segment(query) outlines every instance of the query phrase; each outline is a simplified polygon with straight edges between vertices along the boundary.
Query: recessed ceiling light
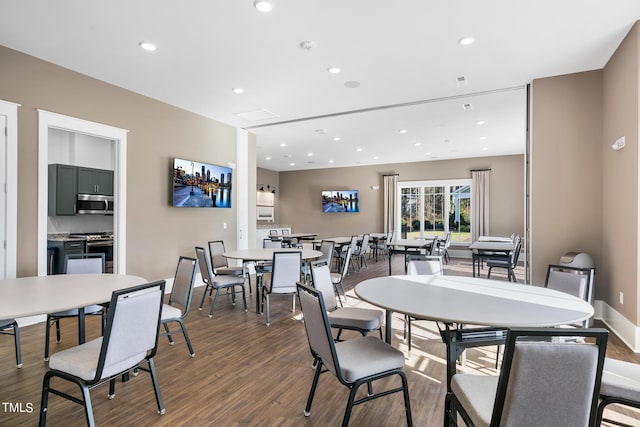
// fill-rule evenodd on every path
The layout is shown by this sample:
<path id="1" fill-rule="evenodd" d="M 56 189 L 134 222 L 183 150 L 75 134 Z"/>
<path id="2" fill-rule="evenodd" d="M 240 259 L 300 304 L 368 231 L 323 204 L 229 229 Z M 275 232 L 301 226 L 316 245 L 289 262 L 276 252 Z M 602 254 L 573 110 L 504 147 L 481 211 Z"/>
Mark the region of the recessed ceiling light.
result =
<path id="1" fill-rule="evenodd" d="M 379 159 L 379 156 L 374 156 L 373 159 L 375 160 Z"/>
<path id="2" fill-rule="evenodd" d="M 486 121 L 482 120 L 479 120 L 477 121 L 476 122 L 477 125 L 482 125 L 486 124 Z"/>
<path id="3" fill-rule="evenodd" d="M 467 83 L 466 77 L 464 76 L 460 76 L 456 78 L 456 82 L 457 86 L 465 86 Z"/>
<path id="4" fill-rule="evenodd" d="M 471 103 L 466 103 L 462 105 L 463 110 L 468 111 L 472 109 L 473 108 Z"/>
<path id="5" fill-rule="evenodd" d="M 332 74 L 337 74 L 341 72 L 341 69 L 338 67 L 332 66 L 327 69 L 328 72 Z"/>
<path id="6" fill-rule="evenodd" d="M 269 1 L 263 0 L 254 0 L 253 6 L 260 12 L 265 13 L 269 12 L 273 9 L 273 5 Z"/>
<path id="7" fill-rule="evenodd" d="M 414 146 L 418 147 L 419 146 L 422 144 L 420 142 L 416 142 L 415 144 L 414 142 Z"/>
<path id="8" fill-rule="evenodd" d="M 271 160 L 271 157 L 267 156 L 266 158 L 265 156 L 265 160 Z"/>
<path id="9" fill-rule="evenodd" d="M 402 129 L 398 131 L 400 132 L 398 133 L 403 134 L 405 134 L 409 131 L 406 129 Z"/>
<path id="10" fill-rule="evenodd" d="M 286 143 L 282 143 L 281 142 L 280 147 L 286 147 L 287 144 Z"/>
<path id="11" fill-rule="evenodd" d="M 334 163 L 334 160 L 329 160 L 328 163 Z"/>
<path id="12" fill-rule="evenodd" d="M 289 166 L 295 166 L 295 163 L 289 163 Z"/>
<path id="13" fill-rule="evenodd" d="M 316 128 L 315 133 L 320 134 L 326 134 L 326 130 L 324 129 L 317 129 Z"/>
<path id="14" fill-rule="evenodd" d="M 156 50 L 157 48 L 158 47 L 154 44 L 150 42 L 141 41 L 140 43 L 139 41 L 139 46 L 143 49 L 151 52 Z"/>
<path id="15" fill-rule="evenodd" d="M 313 154 L 314 153 L 310 152 L 308 153 L 307 154 L 308 158 L 309 157 L 313 156 Z"/>
<path id="16" fill-rule="evenodd" d="M 478 139 L 482 140 L 486 140 L 488 138 L 486 136 L 482 136 Z"/>
<path id="17" fill-rule="evenodd" d="M 290 154 L 285 155 L 286 158 L 289 158 L 294 157 Z"/>
<path id="18" fill-rule="evenodd" d="M 241 94 L 245 91 L 244 90 L 243 88 L 234 87 L 236 88 L 232 88 L 232 91 L 237 94 Z"/>
<path id="19" fill-rule="evenodd" d="M 426 152 L 425 155 L 427 155 L 427 156 L 432 154 L 430 153 L 432 152 Z"/>
<path id="20" fill-rule="evenodd" d="M 358 152 L 362 152 L 363 150 L 363 148 L 357 148 L 356 151 Z"/>
<path id="21" fill-rule="evenodd" d="M 470 45 L 474 43 L 475 42 L 475 38 L 470 36 L 466 37 L 464 37 L 458 40 L 458 43 L 461 45 Z"/>
<path id="22" fill-rule="evenodd" d="M 341 141 L 341 137 L 335 137 L 334 136 L 333 141 L 337 142 Z"/>
<path id="23" fill-rule="evenodd" d="M 483 146 L 482 151 L 487 151 L 488 149 L 488 147 L 484 147 Z"/>

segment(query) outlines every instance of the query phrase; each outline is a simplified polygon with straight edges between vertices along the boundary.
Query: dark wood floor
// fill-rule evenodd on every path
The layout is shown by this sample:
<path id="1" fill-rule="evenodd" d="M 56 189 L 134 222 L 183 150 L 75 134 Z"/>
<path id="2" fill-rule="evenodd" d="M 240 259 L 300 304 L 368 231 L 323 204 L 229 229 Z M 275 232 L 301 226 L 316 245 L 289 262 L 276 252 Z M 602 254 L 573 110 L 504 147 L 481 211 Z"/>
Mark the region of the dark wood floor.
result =
<path id="1" fill-rule="evenodd" d="M 249 298 L 249 312 L 244 312 L 239 304 L 234 308 L 226 296 L 218 302 L 214 318 L 207 317 L 210 300 L 201 313 L 197 308 L 203 289 L 197 287 L 194 298 L 195 306 L 186 321 L 196 354 L 194 358 L 189 357 L 184 340 L 178 336 L 175 346 L 169 346 L 165 338 L 161 338 L 156 361 L 160 385 L 166 408 L 166 415 L 158 416 L 148 374 L 143 373 L 126 383 L 118 383 L 114 400 L 107 399 L 107 386 L 101 386 L 91 392 L 97 425 L 106 426 L 330 426 L 340 425 L 348 392 L 328 373 L 321 378 L 310 418 L 304 418 L 303 411 L 313 374 L 307 341 L 299 311 L 290 312 L 290 298 L 272 298 L 272 326 L 266 327 L 263 316 L 255 314 L 253 298 Z M 24 368 L 15 369 L 11 337 L 0 337 L 0 426 L 32 426 L 37 424 L 42 378 L 47 365 L 43 360 L 44 324 L 21 328 Z M 433 322 L 416 322 L 414 328 L 413 351 L 404 364 L 409 383 L 414 423 L 418 426 L 442 426 L 445 385 L 445 350 Z M 396 426 L 404 424 L 402 396 L 395 395 L 364 404 L 353 410 L 351 426 Z M 84 426 L 84 416 L 80 406 L 51 395 L 48 420 L 50 426 Z M 494 374 L 495 348 L 469 350 L 463 372 Z M 363 279 L 387 274 L 387 262 L 382 260 L 377 263 L 370 261 L 367 269 L 349 275 L 346 281 L 350 305 L 365 305 L 354 297 L 352 287 Z M 608 350 L 609 356 L 639 362 L 640 357 L 634 354 L 612 334 Z M 63 325 L 62 343 L 52 343 L 52 352 L 75 345 L 76 330 L 72 320 Z M 615 407 L 609 416 L 640 427 L 640 412 Z M 394 345 L 406 353 L 400 316 L 395 316 L 392 324 Z M 468 260 L 453 260 L 445 273 L 470 275 L 471 265 Z M 99 333 L 98 319 L 89 319 L 89 335 L 96 338 Z M 10 412 L 7 402 L 21 405 L 24 412 Z M 400 256 L 394 265 L 394 273 L 401 274 L 402 266 Z M 494 278 L 504 278 L 504 274 L 496 273 Z"/>

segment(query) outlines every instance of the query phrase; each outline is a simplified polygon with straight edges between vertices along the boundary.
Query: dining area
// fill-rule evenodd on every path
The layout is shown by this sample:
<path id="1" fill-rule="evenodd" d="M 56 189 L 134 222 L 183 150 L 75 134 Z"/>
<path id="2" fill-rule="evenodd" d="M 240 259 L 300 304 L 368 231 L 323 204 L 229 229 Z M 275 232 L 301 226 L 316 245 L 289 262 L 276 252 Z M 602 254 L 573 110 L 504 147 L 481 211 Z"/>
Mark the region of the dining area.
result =
<path id="1" fill-rule="evenodd" d="M 165 411 L 164 415 L 157 415 L 147 375 L 132 376 L 124 383 L 118 378 L 114 400 L 107 397 L 108 386 L 104 385 L 91 392 L 96 425 L 120 425 L 133 423 L 171 425 L 187 422 L 194 424 L 300 424 L 313 373 L 306 333 L 302 324 L 303 312 L 287 298 L 273 298 L 271 302 L 272 322 L 267 328 L 259 299 L 248 298 L 246 311 L 240 303 L 233 304 L 231 294 L 220 293 L 213 317 L 208 317 L 211 300 L 205 287 L 196 282 L 192 297 L 195 302 L 205 299 L 205 310 L 192 310 L 183 320 L 196 355 L 191 357 L 184 351 L 183 336 L 174 334 L 175 346 L 160 338 L 154 359 Z M 495 361 L 507 356 L 498 350 L 506 337 L 506 330 L 513 327 L 543 327 L 580 322 L 593 315 L 593 307 L 584 301 L 550 289 L 510 282 L 506 272 L 495 273 L 491 280 L 473 277 L 471 259 L 454 258 L 443 266 L 441 276 L 404 274 L 404 256 L 392 256 L 392 275 L 388 274 L 388 256 L 377 261 L 368 253 L 367 268 L 350 270 L 343 281 L 346 292 L 345 307 L 381 310 L 385 312 L 382 341 L 403 353 L 403 370 L 407 377 L 413 423 L 417 425 L 442 425 L 446 397 L 451 388 L 451 379 L 458 373 L 480 375 L 500 375 Z M 40 325 L 21 327 L 21 341 L 24 365 L 20 370 L 9 364 L 13 356 L 11 345 L 0 346 L 0 382 L 6 400 L 17 410 L 0 411 L 1 425 L 34 425 L 40 405 L 41 381 L 48 367 L 41 357 L 43 331 Z M 335 425 L 340 423 L 347 393 L 338 382 L 322 377 L 317 388 L 313 410 L 308 421 L 315 425 Z M 350 425 L 395 425 L 406 416 L 401 396 L 392 395 L 353 408 Z M 82 410 L 73 403 L 51 396 L 52 408 L 46 419 L 49 425 L 84 425 Z M 55 351 L 61 351 L 78 344 L 77 320 L 69 320 L 62 329 L 62 340 L 55 345 Z M 609 335 L 608 352 L 629 362 L 638 361 L 615 336 Z M 606 416 L 634 426 L 638 418 L 633 407 L 617 407 Z M 249 252 L 256 250 L 231 250 L 224 252 L 230 264 L 239 259 L 254 262 L 268 257 Z M 76 302 L 56 303 L 30 311 L 58 309 L 98 302 L 103 296 L 86 296 Z M 99 317 L 85 319 L 87 340 L 102 335 Z M 138 285 L 142 278 L 125 276 L 114 288 Z M 282 404 L 274 404 L 272 399 L 252 403 L 252 410 L 246 410 L 252 395 L 271 396 Z M 411 328 L 411 350 L 406 337 L 406 315 L 415 319 Z M 247 293 L 260 294 L 256 285 L 247 278 L 245 284 Z M 272 257 L 274 252 L 301 253 L 305 249 L 283 248 L 269 250 Z M 355 331 L 345 331 L 342 340 L 354 340 L 361 335 Z M 522 264 L 513 270 L 519 281 L 524 281 Z M 375 391 L 392 385 L 388 379 L 373 387 Z M 223 394 L 225 405 L 209 405 Z M 314 261 L 319 256 L 312 249 L 307 258 Z M 15 309 L 10 315 L 26 314 Z M 459 361 L 464 348 L 464 363 Z"/>

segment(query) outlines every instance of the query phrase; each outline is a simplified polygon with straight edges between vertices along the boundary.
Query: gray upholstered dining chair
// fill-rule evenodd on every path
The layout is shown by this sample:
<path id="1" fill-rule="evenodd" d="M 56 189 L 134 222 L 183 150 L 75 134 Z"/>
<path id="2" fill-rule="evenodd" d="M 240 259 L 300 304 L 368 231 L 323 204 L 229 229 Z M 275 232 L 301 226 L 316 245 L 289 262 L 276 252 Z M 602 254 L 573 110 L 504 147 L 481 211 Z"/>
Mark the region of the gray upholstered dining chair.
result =
<path id="1" fill-rule="evenodd" d="M 304 413 L 307 418 L 311 415 L 311 408 L 321 373 L 330 372 L 345 386 L 350 390 L 349 396 L 343 419 L 342 426 L 348 426 L 353 406 L 397 392 L 403 392 L 407 425 L 412 427 L 412 418 L 407 380 L 403 371 L 404 357 L 401 352 L 378 338 L 371 336 L 364 336 L 340 342 L 334 342 L 329 319 L 321 291 L 297 283 L 298 292 L 304 319 L 304 324 L 311 352 L 314 358 L 315 372 Z M 373 393 L 373 383 L 378 380 L 397 375 L 401 380 L 401 386 Z M 359 388 L 366 383 L 368 390 L 366 395 L 356 399 Z M 324 410 L 329 411 L 336 410 L 332 405 Z"/>
<path id="2" fill-rule="evenodd" d="M 210 297 L 215 289 L 215 294 L 213 298 L 209 317 L 213 317 L 214 312 L 217 299 L 221 290 L 226 290 L 231 293 L 232 300 L 232 304 L 235 305 L 236 294 L 241 292 L 245 311 L 247 311 L 246 296 L 243 276 L 223 275 L 216 275 L 213 271 L 208 257 L 207 257 L 205 248 L 199 247 L 195 247 L 196 256 L 201 274 L 201 280 L 205 283 L 205 287 L 199 308 L 201 311 L 208 291 Z"/>
<path id="3" fill-rule="evenodd" d="M 263 241 L 263 248 L 269 248 L 280 249 L 283 247 L 282 242 L 281 240 L 277 240 L 265 239 Z"/>
<path id="4" fill-rule="evenodd" d="M 443 260 L 442 256 L 436 255 L 412 255 L 408 257 L 407 270 L 407 275 L 424 275 L 439 276 L 444 275 Z M 408 354 L 410 354 L 412 347 L 412 321 L 416 320 L 425 320 L 415 317 L 405 315 L 405 321 L 404 336 L 407 341 Z"/>
<path id="5" fill-rule="evenodd" d="M 323 297 L 329 320 L 332 328 L 338 329 L 336 340 L 339 340 L 343 329 L 359 331 L 363 336 L 372 331 L 378 330 L 382 340 L 382 325 L 384 316 L 384 312 L 380 310 L 354 307 L 338 307 L 336 301 L 337 295 L 331 279 L 331 275 L 329 267 L 323 260 L 312 263 L 311 270 L 313 281 L 313 287 L 321 292 Z"/>
<path id="6" fill-rule="evenodd" d="M 261 314 L 266 310 L 266 325 L 270 326 L 270 295 L 287 295 L 292 297 L 292 311 L 295 311 L 296 283 L 300 280 L 302 261 L 302 255 L 301 251 L 294 251 L 280 252 L 276 251 L 273 255 L 272 264 L 271 282 L 262 287 L 261 304 Z"/>
<path id="7" fill-rule="evenodd" d="M 365 268 L 366 264 L 366 254 L 369 249 L 369 245 L 370 235 L 368 234 L 364 234 L 361 243 L 357 244 L 356 249 L 352 256 L 354 258 L 357 260 L 358 268 L 361 269 Z"/>
<path id="8" fill-rule="evenodd" d="M 64 267 L 65 274 L 101 274 L 105 272 L 105 255 L 102 253 L 83 253 L 79 254 L 66 255 Z M 47 318 L 45 326 L 45 341 L 44 360 L 49 361 L 50 343 L 50 329 L 55 323 L 56 331 L 56 341 L 58 344 L 61 340 L 60 325 L 60 320 L 66 318 L 79 318 L 79 309 L 71 309 L 69 310 L 47 314 Z M 102 326 L 104 330 L 105 305 L 92 305 L 83 308 L 85 315 L 98 315 L 102 317 Z"/>
<path id="9" fill-rule="evenodd" d="M 322 240 L 319 249 L 322 255 L 317 261 L 324 261 L 331 269 L 332 265 L 334 256 L 335 242 L 327 240 Z"/>
<path id="10" fill-rule="evenodd" d="M 224 243 L 222 240 L 208 241 L 209 251 L 212 269 L 215 275 L 236 275 L 238 276 L 243 275 L 243 266 L 229 266 L 227 258 L 223 256 L 225 249 Z"/>
<path id="11" fill-rule="evenodd" d="M 452 238 L 451 232 L 446 232 L 444 239 L 439 241 L 437 246 L 435 254 L 443 257 L 444 264 L 450 262 L 449 248 L 451 244 L 451 236 Z"/>
<path id="12" fill-rule="evenodd" d="M 162 400 L 153 359 L 156 353 L 165 282 L 158 281 L 113 292 L 109 307 L 104 336 L 91 341 L 53 354 L 49 361 L 49 370 L 44 374 L 40 415 L 40 426 L 46 426 L 46 416 L 50 410 L 48 396 L 52 393 L 76 403 L 83 405 L 89 427 L 95 425 L 90 395 L 90 389 L 109 380 L 109 398 L 115 397 L 115 381 L 117 377 L 133 369 L 138 369 L 150 372 L 159 414 L 164 414 L 165 410 Z M 82 397 L 78 398 L 67 393 L 67 388 L 57 389 L 50 384 L 54 377 L 74 383 L 81 389 Z M 148 367 L 142 365 L 145 360 Z"/>
<path id="13" fill-rule="evenodd" d="M 514 329 L 507 332 L 504 356 L 499 376 L 464 374 L 454 374 L 445 399 L 445 425 L 457 425 L 457 412 L 468 426 L 512 427 L 547 426 L 582 427 L 595 425 L 597 407 L 608 334 L 605 329 L 581 329 L 569 330 L 557 328 Z M 570 335 L 589 339 L 589 343 L 554 342 L 553 338 Z"/>
<path id="14" fill-rule="evenodd" d="M 545 281 L 545 287 L 566 293 L 582 299 L 592 304 L 593 292 L 593 287 L 595 272 L 595 268 L 579 268 L 552 264 L 548 266 Z M 581 326 L 588 327 L 589 321 L 588 319 L 583 322 Z"/>
<path id="15" fill-rule="evenodd" d="M 408 258 L 407 275 L 444 275 L 443 260 L 442 256 L 436 255 L 413 255 Z"/>
<path id="16" fill-rule="evenodd" d="M 346 293 L 344 287 L 344 279 L 348 273 L 349 261 L 339 263 L 340 268 L 340 272 L 331 272 L 331 279 L 335 289 L 335 291 L 338 296 L 339 302 L 342 307 L 343 305 L 342 298 L 344 298 L 346 302 Z M 346 252 L 345 256 L 347 260 L 349 260 L 351 256 L 352 247 L 349 247 Z"/>
<path id="17" fill-rule="evenodd" d="M 522 242 L 518 235 L 516 239 L 515 249 L 506 256 L 497 256 L 489 257 L 486 262 L 488 269 L 487 278 L 491 277 L 492 268 L 503 268 L 507 270 L 507 276 L 509 281 L 517 282 L 515 272 L 521 249 Z"/>
<path id="18" fill-rule="evenodd" d="M 349 244 L 345 250 L 345 245 L 340 245 L 336 247 L 336 251 L 335 255 L 339 264 L 339 268 L 341 271 L 345 263 L 348 265 L 351 264 L 353 257 L 357 250 L 358 236 L 356 235 L 352 235 Z M 348 253 L 350 248 L 350 253 Z M 355 272 L 355 266 L 354 269 Z"/>
<path id="19" fill-rule="evenodd" d="M 598 411 L 596 425 L 599 426 L 604 421 L 608 421 L 614 424 L 621 425 L 625 424 L 604 419 L 604 411 L 606 407 L 611 404 L 617 404 L 634 407 L 640 409 L 640 365 L 638 364 L 609 358 L 605 358 L 602 379 L 600 390 L 600 402 L 598 407 Z"/>
<path id="20" fill-rule="evenodd" d="M 191 358 L 195 355 L 184 321 L 189 312 L 193 293 L 198 260 L 192 258 L 180 256 L 178 262 L 171 292 L 168 302 L 162 306 L 161 323 L 165 331 L 162 335 L 168 337 L 170 345 L 174 344 L 172 334 L 176 332 L 181 332 L 185 339 Z M 169 325 L 175 322 L 180 326 L 180 330 L 171 330 Z"/>
<path id="21" fill-rule="evenodd" d="M 21 350 L 20 345 L 20 340 L 19 325 L 15 319 L 8 319 L 4 320 L 0 320 L 0 334 L 14 335 L 15 356 L 17 368 L 22 368 Z"/>

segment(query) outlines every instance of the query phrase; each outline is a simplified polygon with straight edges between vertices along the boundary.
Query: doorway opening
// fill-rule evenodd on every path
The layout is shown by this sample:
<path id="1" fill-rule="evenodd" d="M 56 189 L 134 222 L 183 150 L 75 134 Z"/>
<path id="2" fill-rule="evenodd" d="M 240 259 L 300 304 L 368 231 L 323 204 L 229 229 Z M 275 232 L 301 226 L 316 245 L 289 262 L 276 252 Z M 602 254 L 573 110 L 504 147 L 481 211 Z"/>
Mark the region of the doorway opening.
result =
<path id="1" fill-rule="evenodd" d="M 55 149 L 49 136 L 57 134 L 53 130 L 59 130 L 81 135 L 109 140 L 113 143 L 112 149 L 114 177 L 114 192 L 113 233 L 114 237 L 113 256 L 113 273 L 124 274 L 126 270 L 126 158 L 127 130 L 45 111 L 38 110 L 39 127 L 38 196 L 38 275 L 46 275 L 47 271 L 48 195 L 48 175 L 49 149 Z"/>

